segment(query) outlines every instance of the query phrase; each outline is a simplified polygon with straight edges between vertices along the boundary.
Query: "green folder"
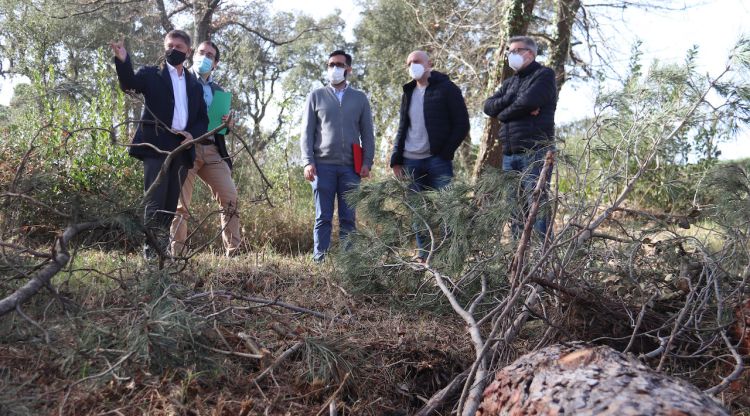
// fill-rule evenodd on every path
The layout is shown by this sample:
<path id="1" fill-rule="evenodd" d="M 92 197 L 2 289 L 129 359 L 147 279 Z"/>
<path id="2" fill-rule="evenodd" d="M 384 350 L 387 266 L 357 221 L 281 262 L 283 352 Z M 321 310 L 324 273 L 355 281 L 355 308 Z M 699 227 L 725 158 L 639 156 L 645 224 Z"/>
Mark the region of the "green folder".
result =
<path id="1" fill-rule="evenodd" d="M 210 131 L 222 124 L 222 117 L 229 114 L 231 102 L 231 93 L 220 91 L 215 91 L 211 105 L 208 110 L 209 123 L 208 127 L 208 131 Z M 227 133 L 227 129 L 225 128 L 217 133 L 223 135 Z"/>

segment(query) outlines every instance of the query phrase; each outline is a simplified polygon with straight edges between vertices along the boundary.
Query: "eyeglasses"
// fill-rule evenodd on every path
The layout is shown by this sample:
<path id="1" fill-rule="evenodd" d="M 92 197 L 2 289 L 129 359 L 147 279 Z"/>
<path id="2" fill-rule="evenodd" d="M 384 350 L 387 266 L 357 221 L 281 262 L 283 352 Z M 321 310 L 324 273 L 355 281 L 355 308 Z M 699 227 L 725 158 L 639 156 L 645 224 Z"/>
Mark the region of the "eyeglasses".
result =
<path id="1" fill-rule="evenodd" d="M 520 54 L 524 52 L 530 51 L 530 49 L 526 48 L 517 48 L 515 49 L 506 51 L 505 54 L 507 56 L 511 54 Z"/>
<path id="2" fill-rule="evenodd" d="M 348 66 L 344 63 L 336 62 L 329 62 L 327 65 L 328 68 L 334 68 L 332 67 L 341 68 L 345 68 Z"/>

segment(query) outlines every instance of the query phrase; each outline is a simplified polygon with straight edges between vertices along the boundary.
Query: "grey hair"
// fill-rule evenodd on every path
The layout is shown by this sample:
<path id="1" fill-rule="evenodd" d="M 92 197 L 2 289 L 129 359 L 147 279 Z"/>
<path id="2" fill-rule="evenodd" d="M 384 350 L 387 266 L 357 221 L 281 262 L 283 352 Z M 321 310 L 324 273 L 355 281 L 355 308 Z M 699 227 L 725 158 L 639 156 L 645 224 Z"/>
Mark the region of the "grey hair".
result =
<path id="1" fill-rule="evenodd" d="M 513 36 L 508 40 L 508 44 L 516 42 L 523 42 L 526 47 L 531 50 L 536 57 L 538 50 L 538 46 L 536 42 L 533 38 L 526 36 Z"/>

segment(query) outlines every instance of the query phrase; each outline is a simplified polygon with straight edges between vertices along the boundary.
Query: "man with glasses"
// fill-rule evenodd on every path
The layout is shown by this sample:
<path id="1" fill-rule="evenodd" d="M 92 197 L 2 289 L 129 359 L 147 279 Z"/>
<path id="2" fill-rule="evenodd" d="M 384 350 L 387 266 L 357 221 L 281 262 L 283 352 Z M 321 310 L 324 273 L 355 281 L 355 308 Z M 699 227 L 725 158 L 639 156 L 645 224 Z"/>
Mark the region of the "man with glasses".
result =
<path id="1" fill-rule="evenodd" d="M 228 154 L 224 135 L 217 133 L 199 143 L 195 148 L 196 157 L 193 168 L 189 170 L 182 187 L 176 214 L 172 222 L 171 231 L 173 236 L 172 251 L 174 256 L 185 255 L 185 246 L 188 231 L 187 222 L 190 217 L 190 208 L 196 177 L 201 178 L 209 187 L 213 196 L 219 203 L 222 209 L 220 217 L 222 229 L 222 238 L 226 256 L 230 257 L 238 254 L 241 241 L 239 216 L 237 208 L 238 192 L 231 175 L 232 162 Z M 193 54 L 191 70 L 202 87 L 204 99 L 207 107 L 211 106 L 215 91 L 224 91 L 214 80 L 212 74 L 217 67 L 221 56 L 218 46 L 213 42 L 208 40 L 201 43 Z M 226 115 L 221 119 L 226 123 L 231 123 L 230 117 Z"/>
<path id="2" fill-rule="evenodd" d="M 352 57 L 340 49 L 330 53 L 327 63 L 327 76 L 329 85 L 315 90 L 308 95 L 302 119 L 302 127 L 300 143 L 304 166 L 304 178 L 311 182 L 315 202 L 316 214 L 314 229 L 314 246 L 313 261 L 321 263 L 330 248 L 334 202 L 338 202 L 339 231 L 340 241 L 356 228 L 354 209 L 348 205 L 344 197 L 347 192 L 358 187 L 361 178 L 368 178 L 374 156 L 374 135 L 370 104 L 365 93 L 350 86 L 346 80 L 352 70 Z"/>
<path id="3" fill-rule="evenodd" d="M 554 71 L 536 62 L 537 44 L 532 38 L 524 36 L 516 36 L 509 39 L 509 46 L 506 54 L 509 67 L 514 70 L 515 74 L 503 82 L 499 90 L 484 102 L 484 111 L 488 116 L 497 118 L 501 123 L 499 134 L 503 149 L 503 171 L 518 172 L 521 176 L 519 192 L 523 199 L 522 208 L 523 215 L 517 215 L 512 222 L 513 235 L 517 237 L 522 229 L 524 221 L 531 203 L 531 195 L 542 168 L 546 152 L 554 149 L 554 118 L 557 100 L 557 91 Z M 549 219 L 548 210 L 543 209 L 538 216 L 533 228 L 542 235 L 546 235 Z M 547 198 L 545 193 L 542 202 Z"/>

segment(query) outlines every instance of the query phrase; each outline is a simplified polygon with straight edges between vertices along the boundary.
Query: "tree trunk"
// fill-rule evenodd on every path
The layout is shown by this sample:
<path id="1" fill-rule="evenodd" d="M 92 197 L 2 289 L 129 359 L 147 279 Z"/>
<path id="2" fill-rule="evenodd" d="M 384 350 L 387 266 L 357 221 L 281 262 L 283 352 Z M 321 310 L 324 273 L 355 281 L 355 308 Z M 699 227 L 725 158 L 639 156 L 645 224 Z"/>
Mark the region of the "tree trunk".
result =
<path id="1" fill-rule="evenodd" d="M 507 38 L 510 36 L 526 34 L 532 19 L 536 0 L 510 0 L 505 7 L 506 11 L 503 26 L 504 30 L 499 35 L 500 40 L 495 55 L 495 61 L 496 65 L 494 73 L 490 78 L 487 90 L 489 96 L 501 85 L 503 81 L 512 75 L 512 71 L 508 66 L 504 58 L 505 50 L 507 46 Z M 481 139 L 479 153 L 474 166 L 473 175 L 475 180 L 487 166 L 499 168 L 502 164 L 502 145 L 497 139 L 497 133 L 499 129 L 499 121 L 495 118 L 488 118 Z"/>
<path id="2" fill-rule="evenodd" d="M 570 54 L 572 33 L 572 28 L 578 11 L 581 7 L 581 0 L 558 0 L 555 4 L 556 36 L 555 41 L 551 48 L 549 65 L 555 71 L 558 95 L 567 78 L 566 76 L 565 65 Z"/>
<path id="3" fill-rule="evenodd" d="M 729 415 L 729 413 L 711 398 L 687 382 L 654 371 L 635 359 L 604 346 L 590 347 L 577 343 L 569 346 L 555 345 L 526 355 L 496 373 L 494 381 L 484 390 L 484 399 L 476 414 L 481 416 L 500 415 L 548 415 L 571 414 L 634 415 Z"/>
<path id="4" fill-rule="evenodd" d="M 193 42 L 195 47 L 204 41 L 209 40 L 213 32 L 211 25 L 214 13 L 218 7 L 220 2 L 219 0 L 195 0 L 193 7 L 194 15 L 194 37 Z"/>
<path id="5" fill-rule="evenodd" d="M 469 178 L 472 173 L 474 160 L 473 159 L 471 141 L 471 135 L 467 133 L 467 136 L 456 151 L 456 155 L 454 161 L 454 169 L 459 170 L 465 173 Z"/>
<path id="6" fill-rule="evenodd" d="M 174 29 L 174 26 L 171 21 L 167 13 L 165 5 L 164 0 L 156 0 L 156 3 L 159 14 L 161 24 L 166 33 Z"/>
<path id="7" fill-rule="evenodd" d="M 70 225 L 59 235 L 56 238 L 49 257 L 51 260 L 43 267 L 33 274 L 25 285 L 19 288 L 5 298 L 0 299 L 0 317 L 17 309 L 22 304 L 32 297 L 42 288 L 49 285 L 53 277 L 68 264 L 70 258 L 70 254 L 68 250 L 68 243 L 77 235 L 81 232 L 93 229 L 102 226 L 102 222 L 89 222 Z"/>

